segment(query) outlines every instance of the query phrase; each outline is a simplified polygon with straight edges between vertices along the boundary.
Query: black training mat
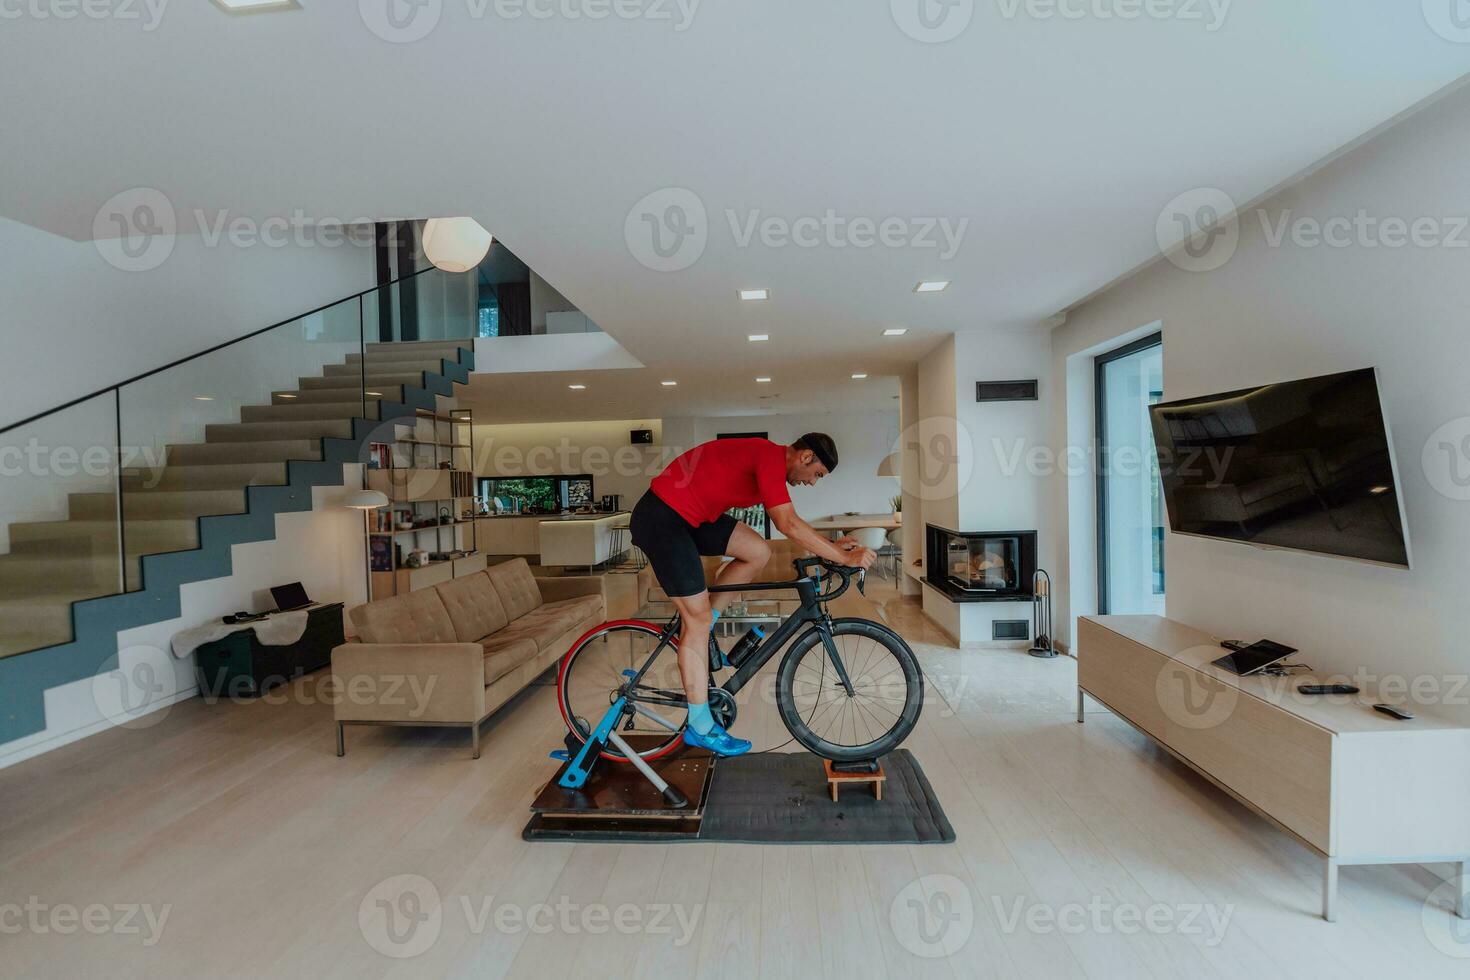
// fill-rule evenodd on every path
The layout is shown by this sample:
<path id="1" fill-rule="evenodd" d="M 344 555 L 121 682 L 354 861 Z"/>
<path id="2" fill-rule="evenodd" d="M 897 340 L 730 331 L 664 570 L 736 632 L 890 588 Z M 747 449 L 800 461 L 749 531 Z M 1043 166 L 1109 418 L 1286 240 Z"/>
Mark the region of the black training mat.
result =
<path id="1" fill-rule="evenodd" d="M 832 802 L 821 759 L 806 752 L 757 754 L 716 761 L 702 819 L 697 826 L 653 826 L 630 821 L 534 817 L 523 833 L 526 840 L 624 841 L 665 842 L 696 841 L 777 844 L 917 844 L 954 842 L 956 836 L 919 764 L 908 750 L 902 748 L 881 760 L 887 777 L 881 803 L 875 798 L 870 784 L 843 784 L 837 803 Z"/>
<path id="2" fill-rule="evenodd" d="M 901 749 L 881 759 L 887 778 L 882 801 L 876 800 L 869 784 L 841 786 L 838 803 L 832 802 L 821 759 L 808 753 L 770 753 L 723 759 L 717 761 L 698 840 L 707 841 L 786 844 L 913 844 L 954 842 L 956 836 L 919 764 L 907 749 Z"/>

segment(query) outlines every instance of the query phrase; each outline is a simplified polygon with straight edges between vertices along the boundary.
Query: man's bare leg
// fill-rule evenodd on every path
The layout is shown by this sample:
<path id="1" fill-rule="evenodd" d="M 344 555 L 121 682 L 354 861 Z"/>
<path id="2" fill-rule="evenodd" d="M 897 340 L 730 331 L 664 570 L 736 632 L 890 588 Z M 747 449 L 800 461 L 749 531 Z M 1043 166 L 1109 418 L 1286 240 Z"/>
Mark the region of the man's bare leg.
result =
<path id="1" fill-rule="evenodd" d="M 682 630 L 678 655 L 681 679 L 689 705 L 689 714 L 683 737 L 684 743 L 709 750 L 720 756 L 738 755 L 751 750 L 751 742 L 734 737 L 720 727 L 708 704 L 710 628 L 713 620 L 708 591 L 695 596 L 672 599 L 682 618 Z"/>
<path id="2" fill-rule="evenodd" d="M 710 593 L 706 591 L 690 597 L 670 597 L 679 613 L 682 622 L 680 641 L 677 658 L 685 694 L 690 705 L 707 703 L 709 682 L 708 639 L 713 619 L 711 610 Z"/>
<path id="3" fill-rule="evenodd" d="M 722 567 L 716 578 L 716 584 L 723 586 L 745 584 L 756 580 L 769 562 L 771 551 L 769 543 L 745 523 L 739 523 L 732 534 L 727 549 L 731 560 Z M 736 593 L 722 593 L 708 594 L 711 608 L 722 611 L 735 598 Z"/>

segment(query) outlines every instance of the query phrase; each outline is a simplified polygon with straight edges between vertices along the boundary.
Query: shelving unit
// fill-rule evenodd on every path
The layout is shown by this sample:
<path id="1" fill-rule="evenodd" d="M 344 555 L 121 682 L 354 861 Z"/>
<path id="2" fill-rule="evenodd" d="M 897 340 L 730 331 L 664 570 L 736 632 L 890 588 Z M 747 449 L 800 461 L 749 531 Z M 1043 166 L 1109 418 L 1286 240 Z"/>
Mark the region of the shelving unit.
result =
<path id="1" fill-rule="evenodd" d="M 391 502 L 370 516 L 368 559 L 373 600 L 425 588 L 485 568 L 485 557 L 478 549 L 474 516 L 473 413 L 469 410 L 433 411 L 421 408 L 416 414 L 411 432 L 393 441 L 372 444 L 372 457 L 379 465 L 366 471 L 366 487 L 383 492 Z M 408 564 L 409 555 L 420 550 L 432 555 L 459 555 L 455 557 L 433 558 L 413 567 Z"/>

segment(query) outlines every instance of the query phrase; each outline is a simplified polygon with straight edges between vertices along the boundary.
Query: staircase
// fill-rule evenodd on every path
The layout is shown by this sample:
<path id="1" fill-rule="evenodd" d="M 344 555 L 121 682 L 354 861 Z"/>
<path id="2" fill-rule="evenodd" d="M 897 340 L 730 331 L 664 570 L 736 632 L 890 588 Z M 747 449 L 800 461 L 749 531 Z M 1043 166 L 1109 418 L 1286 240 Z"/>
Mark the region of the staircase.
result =
<path id="1" fill-rule="evenodd" d="M 384 423 L 415 424 L 416 409 L 440 409 L 439 398 L 453 398 L 455 383 L 466 384 L 473 365 L 473 340 L 371 344 L 341 364 L 326 364 L 321 376 L 299 378 L 296 389 L 271 392 L 269 404 L 241 408 L 239 422 L 206 425 L 202 443 L 167 446 L 162 470 L 122 474 L 125 552 L 118 548 L 117 496 L 110 492 L 69 494 L 66 520 L 9 524 L 10 550 L 0 560 L 0 744 L 45 729 L 42 691 L 88 677 L 116 666 L 117 632 L 180 616 L 180 585 L 231 574 L 231 547 L 236 544 L 274 538 L 276 514 L 311 509 L 313 487 L 343 485 L 343 464 L 364 461 L 367 441 L 392 441 L 379 430 Z"/>

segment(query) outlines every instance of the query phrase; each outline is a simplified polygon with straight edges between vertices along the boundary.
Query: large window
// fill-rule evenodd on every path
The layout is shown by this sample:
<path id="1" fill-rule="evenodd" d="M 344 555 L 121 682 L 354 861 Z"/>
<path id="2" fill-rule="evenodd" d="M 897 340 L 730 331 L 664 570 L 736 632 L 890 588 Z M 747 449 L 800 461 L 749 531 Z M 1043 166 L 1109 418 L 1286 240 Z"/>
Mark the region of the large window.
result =
<path id="1" fill-rule="evenodd" d="M 1096 394 L 1097 398 L 1099 611 L 1105 614 L 1164 613 L 1164 510 L 1148 408 L 1162 399 L 1162 336 L 1154 335 L 1096 358 Z"/>
<path id="2" fill-rule="evenodd" d="M 522 510 L 540 513 L 551 513 L 592 506 L 594 489 L 593 478 L 589 475 L 480 478 L 480 493 L 482 497 L 498 497 L 508 502 L 512 497 L 523 501 Z"/>

